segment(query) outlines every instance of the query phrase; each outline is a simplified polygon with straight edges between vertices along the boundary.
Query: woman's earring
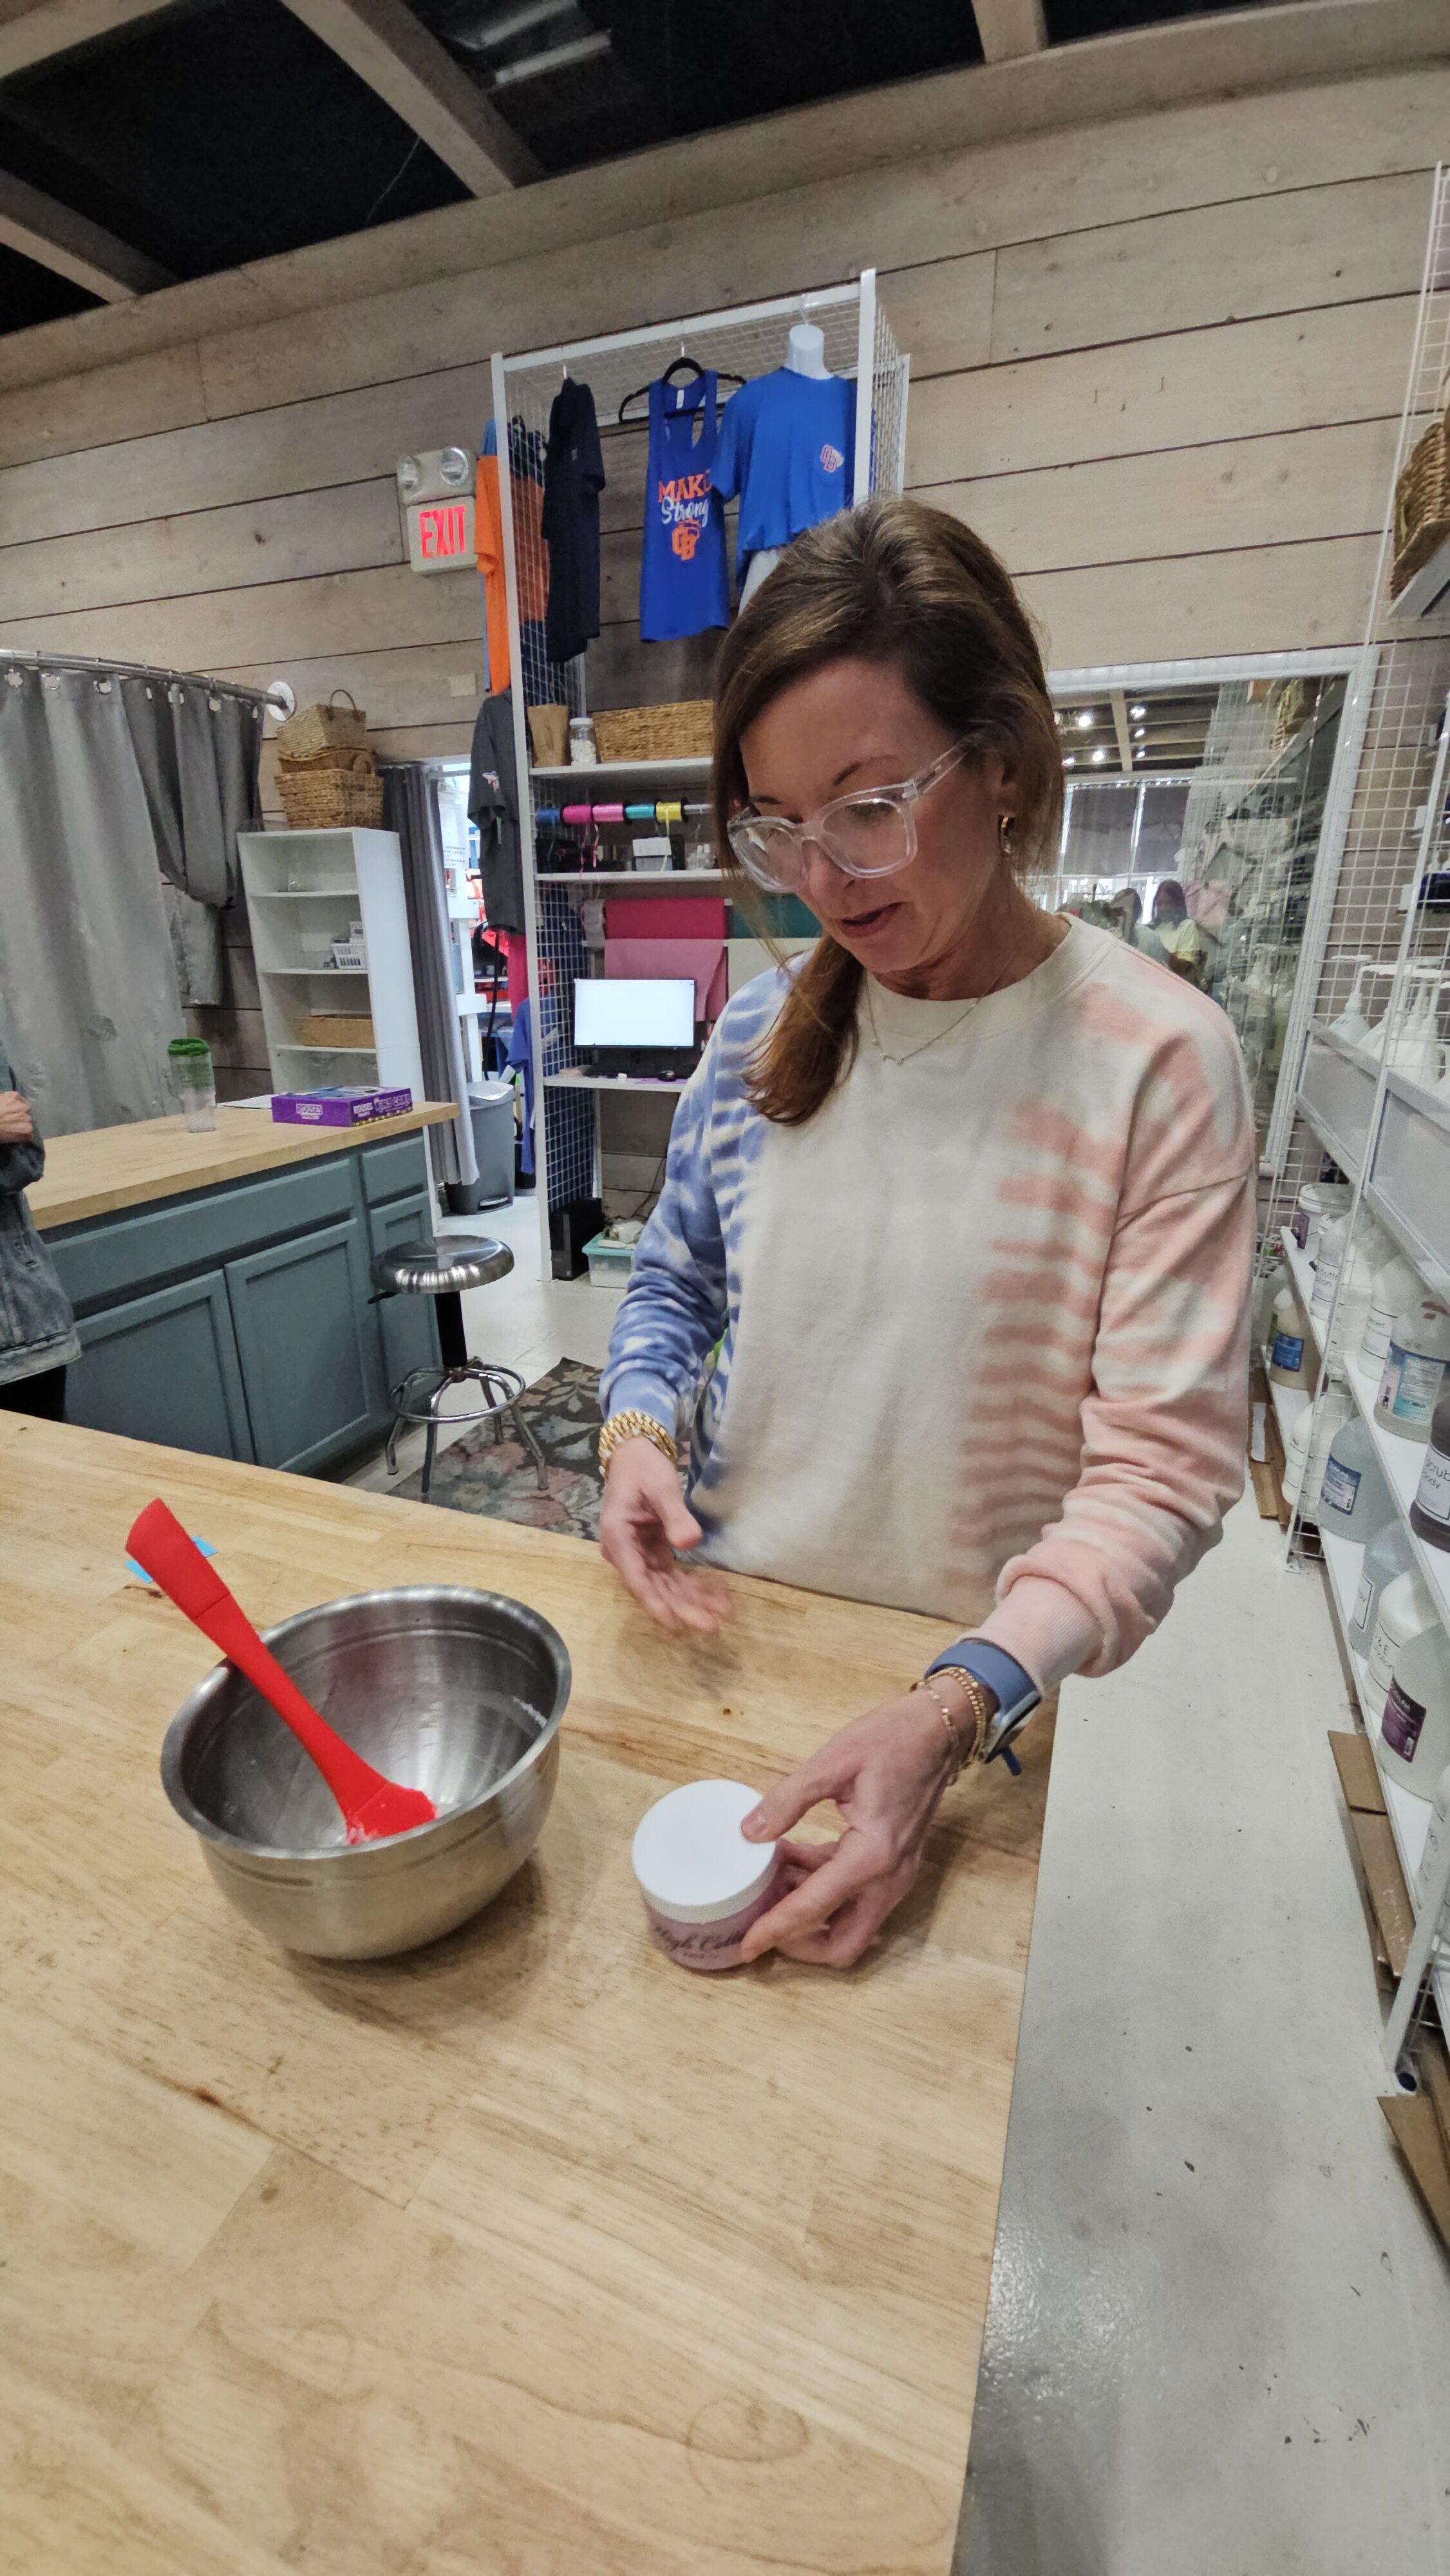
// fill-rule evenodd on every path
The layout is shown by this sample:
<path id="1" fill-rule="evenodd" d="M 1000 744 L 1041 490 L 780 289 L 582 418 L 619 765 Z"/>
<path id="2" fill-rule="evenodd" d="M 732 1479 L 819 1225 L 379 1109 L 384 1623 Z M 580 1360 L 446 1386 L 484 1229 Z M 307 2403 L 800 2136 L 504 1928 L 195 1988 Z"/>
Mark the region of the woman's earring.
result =
<path id="1" fill-rule="evenodd" d="M 1014 854 L 1015 816 L 1009 813 L 1005 813 L 999 816 L 998 834 L 1000 854 L 1004 860 L 1010 862 Z"/>

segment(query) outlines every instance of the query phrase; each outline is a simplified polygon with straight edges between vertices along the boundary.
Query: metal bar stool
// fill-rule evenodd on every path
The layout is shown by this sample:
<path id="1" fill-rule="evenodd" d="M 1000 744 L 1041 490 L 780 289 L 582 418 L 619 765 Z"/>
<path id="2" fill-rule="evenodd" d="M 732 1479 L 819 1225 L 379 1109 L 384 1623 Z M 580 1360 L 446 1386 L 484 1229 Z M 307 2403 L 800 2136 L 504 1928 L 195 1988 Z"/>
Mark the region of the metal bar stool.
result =
<path id="1" fill-rule="evenodd" d="M 411 1370 L 389 1393 L 394 1416 L 385 1451 L 390 1474 L 396 1472 L 398 1434 L 404 1423 L 422 1423 L 427 1431 L 420 1499 L 429 1500 L 439 1421 L 474 1423 L 509 1416 L 516 1436 L 533 1456 L 540 1491 L 547 1490 L 545 1461 L 535 1436 L 516 1405 L 525 1385 L 519 1372 L 469 1355 L 461 1310 L 461 1291 L 486 1285 L 508 1274 L 515 1264 L 511 1248 L 494 1238 L 451 1236 L 434 1244 L 419 1240 L 379 1255 L 371 1266 L 376 1301 L 395 1295 L 426 1294 L 435 1298 L 442 1367 Z M 471 1381 L 483 1399 L 470 1410 L 438 1410 L 448 1390 Z"/>

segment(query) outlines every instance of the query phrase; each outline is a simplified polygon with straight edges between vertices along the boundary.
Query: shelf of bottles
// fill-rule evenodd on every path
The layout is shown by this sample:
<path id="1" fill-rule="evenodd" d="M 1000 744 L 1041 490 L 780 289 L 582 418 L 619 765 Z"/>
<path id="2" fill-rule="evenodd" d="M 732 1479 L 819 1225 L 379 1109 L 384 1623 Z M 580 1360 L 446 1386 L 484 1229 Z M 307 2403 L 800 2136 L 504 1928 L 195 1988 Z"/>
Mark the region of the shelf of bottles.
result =
<path id="1" fill-rule="evenodd" d="M 1291 1555 L 1321 1562 L 1417 1919 L 1418 1948 L 1389 2010 L 1384 2045 L 1393 2064 L 1432 1995 L 1450 2031 L 1450 1972 L 1445 1965 L 1450 1871 L 1425 1859 L 1438 1776 L 1450 1756 L 1450 1547 L 1440 1536 L 1450 1478 L 1450 597 L 1409 622 L 1389 596 L 1394 532 L 1392 485 L 1367 634 L 1368 716 L 1314 1007 L 1295 1075 L 1295 1126 L 1266 1226 L 1258 1314 L 1270 1357 L 1279 1350 L 1277 1401 L 1291 1459 Z M 1394 475 L 1443 401 L 1450 356 L 1450 179 L 1439 174 Z M 1394 1613 L 1400 1628 L 1370 1656 L 1360 1583 L 1388 1562 L 1404 1572 Z M 1424 1709 L 1409 1732 L 1391 1704 L 1395 1690 Z M 1284 1367 L 1302 1338 L 1302 1366 Z"/>

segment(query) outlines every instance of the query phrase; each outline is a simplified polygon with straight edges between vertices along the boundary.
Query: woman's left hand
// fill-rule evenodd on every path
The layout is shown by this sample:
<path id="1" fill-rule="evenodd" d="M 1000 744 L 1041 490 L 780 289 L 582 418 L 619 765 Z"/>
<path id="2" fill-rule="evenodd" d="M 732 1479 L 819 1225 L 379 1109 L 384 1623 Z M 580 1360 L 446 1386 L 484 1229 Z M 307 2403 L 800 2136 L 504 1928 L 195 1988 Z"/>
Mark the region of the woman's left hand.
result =
<path id="1" fill-rule="evenodd" d="M 834 1800 L 845 1820 L 845 1832 L 832 1844 L 784 1843 L 785 1853 L 799 1875 L 797 1884 L 748 1931 L 740 1947 L 743 1960 L 753 1960 L 772 1948 L 799 1961 L 844 1967 L 859 1959 L 917 1876 L 932 1816 L 953 1768 L 952 1750 L 938 1705 L 925 1693 L 907 1693 L 857 1718 L 762 1799 L 741 1828 L 751 1841 L 779 1840 L 822 1800 Z"/>

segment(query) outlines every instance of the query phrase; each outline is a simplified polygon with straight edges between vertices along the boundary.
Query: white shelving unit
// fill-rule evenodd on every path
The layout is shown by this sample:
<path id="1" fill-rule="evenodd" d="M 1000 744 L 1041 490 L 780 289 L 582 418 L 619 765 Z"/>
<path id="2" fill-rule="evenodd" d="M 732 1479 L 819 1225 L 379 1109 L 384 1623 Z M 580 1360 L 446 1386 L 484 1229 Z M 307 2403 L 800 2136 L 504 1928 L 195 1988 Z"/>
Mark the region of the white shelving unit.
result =
<path id="1" fill-rule="evenodd" d="M 590 384 L 608 463 L 615 435 L 641 438 L 637 416 L 618 421 L 622 400 L 686 354 L 706 369 L 750 379 L 780 366 L 792 326 L 806 319 L 822 329 L 826 368 L 858 387 L 848 497 L 903 488 L 908 369 L 879 304 L 874 269 L 846 283 L 521 354 L 494 353 L 491 366 L 494 415 L 511 433 L 500 445 L 499 468 L 531 993 L 541 1262 L 546 1277 L 551 1265 L 549 1213 L 571 1199 L 596 1193 L 603 1179 L 598 1103 L 612 1092 L 677 1096 L 680 1085 L 640 1076 L 616 1083 L 578 1064 L 572 1029 L 572 984 L 603 961 L 584 942 L 577 915 L 586 894 L 706 898 L 726 883 L 719 868 L 691 863 L 664 871 L 575 868 L 567 840 L 550 853 L 535 823 L 539 813 L 584 804 L 677 804 L 687 809 L 672 831 L 675 858 L 695 859 L 710 832 L 703 808 L 712 763 L 703 757 L 534 765 L 526 714 L 532 703 L 565 704 L 574 715 L 586 713 L 591 676 L 588 652 L 563 667 L 547 663 L 536 614 L 521 617 L 520 596 L 537 597 L 544 569 L 537 554 L 537 509 L 515 507 L 515 483 L 536 473 L 551 408 L 564 374 Z M 642 646 L 633 687 L 612 673 L 616 703 L 707 694 L 706 661 L 694 688 L 653 679 L 649 651 Z M 597 826 L 608 837 L 631 830 L 627 824 Z M 565 836 L 574 828 L 561 823 L 541 827 Z M 642 835 L 652 829 L 641 816 L 631 828 Z"/>
<path id="2" fill-rule="evenodd" d="M 424 1093 L 399 842 L 396 835 L 376 829 L 242 833 L 239 848 L 273 1088 L 281 1091 L 370 1084 L 409 1088 L 418 1101 Z M 370 1021 L 373 1043 L 326 1043 L 302 1032 L 303 1025 L 330 1018 Z M 366 964 L 340 969 L 329 957 L 333 941 L 346 941 L 361 922 Z"/>

